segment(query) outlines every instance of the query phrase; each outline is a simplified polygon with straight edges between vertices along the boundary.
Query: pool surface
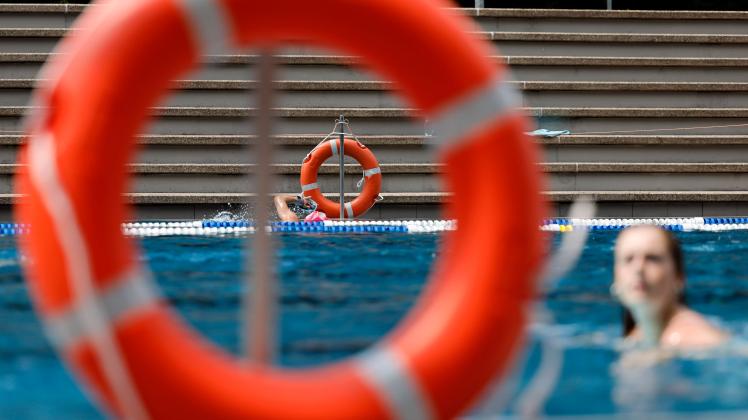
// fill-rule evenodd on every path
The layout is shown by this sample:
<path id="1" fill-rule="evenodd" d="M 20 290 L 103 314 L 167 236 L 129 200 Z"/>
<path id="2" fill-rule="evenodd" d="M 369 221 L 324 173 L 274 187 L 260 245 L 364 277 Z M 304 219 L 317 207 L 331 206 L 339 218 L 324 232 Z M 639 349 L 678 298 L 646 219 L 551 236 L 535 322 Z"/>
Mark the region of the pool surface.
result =
<path id="1" fill-rule="evenodd" d="M 545 297 L 552 321 L 534 321 L 526 355 L 519 360 L 513 375 L 515 385 L 503 389 L 512 398 L 499 409 L 502 414 L 516 414 L 516 401 L 537 369 L 539 358 L 538 340 L 549 338 L 563 349 L 564 360 L 561 377 L 544 405 L 545 415 L 742 411 L 748 408 L 748 347 L 741 344 L 748 341 L 748 231 L 677 233 L 684 246 L 688 278 L 687 297 L 691 307 L 704 313 L 735 336 L 732 344 L 707 354 L 676 355 L 649 367 L 623 366 L 620 350 L 620 310 L 609 295 L 614 232 L 593 232 L 577 267 Z M 439 234 L 368 233 L 339 235 L 278 234 L 278 273 L 281 280 L 279 364 L 297 367 L 324 363 L 352 355 L 373 343 L 397 323 L 420 292 L 438 250 Z M 93 404 L 89 402 L 51 349 L 34 314 L 22 277 L 14 238 L 0 238 L 0 418 L 46 419 L 57 418 L 93 419 L 102 417 Z M 242 290 L 245 239 L 234 237 L 183 237 L 142 238 L 143 260 L 150 264 L 163 293 L 191 324 L 216 343 L 234 354 L 238 351 L 239 296 Z"/>

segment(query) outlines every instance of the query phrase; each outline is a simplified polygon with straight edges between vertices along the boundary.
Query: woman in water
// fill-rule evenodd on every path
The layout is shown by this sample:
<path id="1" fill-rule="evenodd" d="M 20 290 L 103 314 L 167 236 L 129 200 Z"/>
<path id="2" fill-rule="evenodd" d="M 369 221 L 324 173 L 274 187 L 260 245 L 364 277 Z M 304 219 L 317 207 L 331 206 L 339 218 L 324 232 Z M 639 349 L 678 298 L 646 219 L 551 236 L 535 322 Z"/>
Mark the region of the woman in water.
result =
<path id="1" fill-rule="evenodd" d="M 624 317 L 623 334 L 627 341 L 650 347 L 657 347 L 673 349 L 703 349 L 722 344 L 728 337 L 725 333 L 707 321 L 703 316 L 687 307 L 684 299 L 685 275 L 682 253 L 677 239 L 667 231 L 659 227 L 650 225 L 641 225 L 625 229 L 618 237 L 615 248 L 614 282 L 611 288 L 613 295 L 618 298 L 624 307 Z"/>

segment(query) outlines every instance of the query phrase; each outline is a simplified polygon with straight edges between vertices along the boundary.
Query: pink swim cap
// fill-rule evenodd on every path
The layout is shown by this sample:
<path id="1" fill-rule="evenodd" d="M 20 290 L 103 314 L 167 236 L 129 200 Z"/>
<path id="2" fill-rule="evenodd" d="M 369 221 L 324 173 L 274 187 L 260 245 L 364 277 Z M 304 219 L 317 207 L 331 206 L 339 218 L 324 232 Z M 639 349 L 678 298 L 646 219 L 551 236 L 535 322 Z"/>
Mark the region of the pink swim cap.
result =
<path id="1" fill-rule="evenodd" d="M 305 217 L 304 221 L 309 222 L 314 222 L 323 221 L 327 219 L 326 215 L 316 210 L 309 214 Z"/>

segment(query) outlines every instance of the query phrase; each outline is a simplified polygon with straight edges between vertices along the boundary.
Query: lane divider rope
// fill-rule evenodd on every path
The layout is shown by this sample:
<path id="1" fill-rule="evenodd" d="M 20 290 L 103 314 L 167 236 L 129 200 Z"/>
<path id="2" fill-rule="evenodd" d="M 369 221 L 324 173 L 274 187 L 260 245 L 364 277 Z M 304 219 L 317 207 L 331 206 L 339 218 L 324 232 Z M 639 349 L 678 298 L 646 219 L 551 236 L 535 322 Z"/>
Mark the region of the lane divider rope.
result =
<path id="1" fill-rule="evenodd" d="M 544 231 L 565 233 L 580 229 L 591 231 L 619 231 L 629 226 L 641 224 L 654 224 L 672 231 L 705 231 L 710 232 L 748 230 L 748 217 L 690 217 L 688 218 L 617 218 L 577 219 L 556 218 L 544 220 L 540 228 Z M 269 232 L 284 233 L 373 233 L 384 232 L 417 233 L 433 233 L 456 230 L 457 226 L 456 220 L 377 220 L 335 221 L 318 222 L 274 222 L 265 227 Z M 149 222 L 130 222 L 122 224 L 123 233 L 130 236 L 203 235 L 254 233 L 255 229 L 254 222 L 245 220 L 228 221 L 208 220 L 195 221 Z M 14 236 L 30 233 L 31 226 L 27 224 L 7 223 L 0 223 L 0 236 Z"/>

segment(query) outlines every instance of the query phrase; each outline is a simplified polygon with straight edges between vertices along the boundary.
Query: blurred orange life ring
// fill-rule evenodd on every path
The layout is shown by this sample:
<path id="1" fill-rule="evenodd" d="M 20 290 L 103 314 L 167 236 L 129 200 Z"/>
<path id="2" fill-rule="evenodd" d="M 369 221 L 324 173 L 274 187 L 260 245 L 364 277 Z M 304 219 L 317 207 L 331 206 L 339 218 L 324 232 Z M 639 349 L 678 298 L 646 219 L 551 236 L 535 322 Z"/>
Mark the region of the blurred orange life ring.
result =
<path id="1" fill-rule="evenodd" d="M 519 342 L 542 251 L 540 224 L 544 213 L 534 144 L 525 137 L 526 117 L 516 110 L 520 104 L 502 66 L 487 58 L 493 51 L 473 36 L 471 22 L 447 9 L 450 4 L 439 0 L 288 0 L 283 2 L 238 0 L 133 0 L 102 3 L 86 11 L 45 67 L 45 81 L 33 97 L 38 110 L 27 122 L 28 145 L 20 155 L 29 168 L 16 179 L 16 190 L 23 197 L 16 210 L 17 221 L 34 225 L 20 246 L 28 258 L 25 268 L 36 308 L 52 341 L 72 370 L 109 412 L 117 417 L 165 419 L 244 418 L 281 419 L 452 418 L 467 409 L 506 366 Z M 457 219 L 458 229 L 446 235 L 426 291 L 398 327 L 370 349 L 353 358 L 312 369 L 290 370 L 238 361 L 208 343 L 182 321 L 159 296 L 146 267 L 141 266 L 136 243 L 121 233 L 121 223 L 132 217 L 121 196 L 128 185 L 126 165 L 135 151 L 134 135 L 143 131 L 150 110 L 172 83 L 193 68 L 201 55 L 261 44 L 276 44 L 288 39 L 302 40 L 363 58 L 370 68 L 394 82 L 407 101 L 433 123 L 437 155 L 444 164 L 443 185 L 455 195 L 445 204 L 445 216 Z M 356 23 L 356 32 L 347 25 L 321 25 L 333 11 Z"/>
<path id="2" fill-rule="evenodd" d="M 344 154 L 353 158 L 364 168 L 363 174 L 365 179 L 363 189 L 353 201 L 345 203 L 345 216 L 350 219 L 362 215 L 374 205 L 381 190 L 382 177 L 380 168 L 376 158 L 369 148 L 357 141 L 345 139 L 344 146 Z M 307 155 L 302 164 L 300 179 L 302 194 L 313 199 L 318 205 L 318 209 L 324 212 L 329 217 L 340 217 L 340 206 L 338 202 L 326 198 L 322 195 L 318 181 L 318 171 L 322 164 L 331 157 L 339 155 L 340 140 L 328 140 L 317 146 Z"/>

